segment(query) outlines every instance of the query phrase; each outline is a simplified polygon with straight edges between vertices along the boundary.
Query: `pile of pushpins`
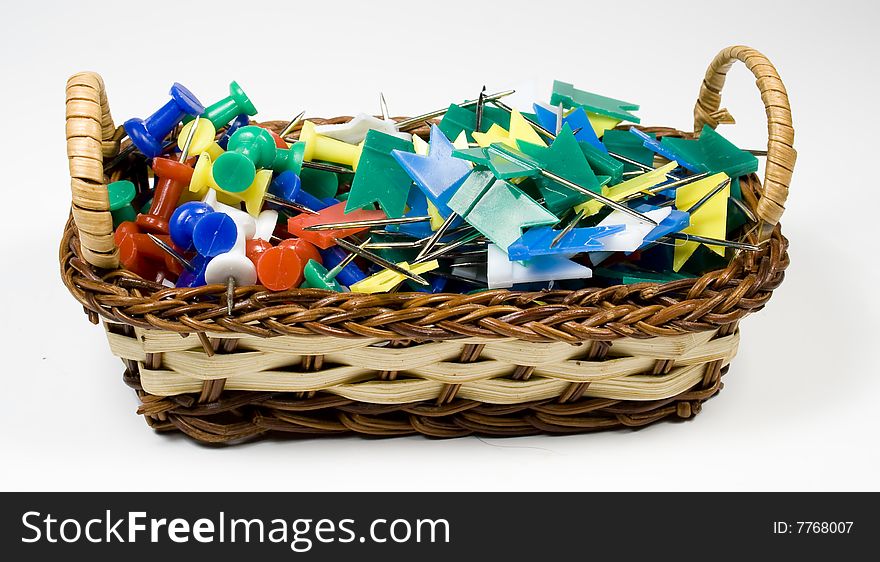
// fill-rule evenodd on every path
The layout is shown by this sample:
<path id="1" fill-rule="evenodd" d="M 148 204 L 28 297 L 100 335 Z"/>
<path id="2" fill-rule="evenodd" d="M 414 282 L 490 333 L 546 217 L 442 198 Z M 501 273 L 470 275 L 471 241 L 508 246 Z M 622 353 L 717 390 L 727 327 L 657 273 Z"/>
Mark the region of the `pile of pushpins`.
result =
<path id="1" fill-rule="evenodd" d="M 576 89 L 572 84 L 555 81 L 549 101 L 534 102 L 530 112 L 515 110 L 501 100 L 513 91 L 488 94 L 399 122 L 389 118 L 383 96 L 381 118 L 363 113 L 344 123 L 313 122 L 298 115 L 280 132 L 251 122 L 258 111 L 240 86 L 232 81 L 228 95 L 207 107 L 180 83 L 172 86 L 169 100 L 150 117 L 130 119 L 123 124 L 129 141 L 105 169 L 112 180 L 107 187 L 121 263 L 128 270 L 148 280 L 174 287 L 261 285 L 272 292 L 303 288 L 360 293 L 407 291 L 464 293 L 486 289 L 578 289 L 588 286 L 672 281 L 696 276 L 725 265 L 735 251 L 758 249 L 731 238 L 756 218 L 742 200 L 739 179 L 757 170 L 757 158 L 706 126 L 696 139 L 652 135 L 630 125 L 639 123 L 638 105 Z M 427 139 L 406 131 L 425 130 Z"/>

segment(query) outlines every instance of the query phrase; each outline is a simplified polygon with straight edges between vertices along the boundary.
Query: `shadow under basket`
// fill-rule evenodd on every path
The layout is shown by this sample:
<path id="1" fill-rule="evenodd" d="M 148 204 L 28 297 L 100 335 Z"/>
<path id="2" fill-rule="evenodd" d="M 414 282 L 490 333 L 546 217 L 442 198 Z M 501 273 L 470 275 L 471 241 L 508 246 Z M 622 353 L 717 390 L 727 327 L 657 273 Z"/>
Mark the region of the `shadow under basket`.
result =
<path id="1" fill-rule="evenodd" d="M 739 343 L 738 321 L 763 307 L 782 281 L 788 264 L 787 243 L 778 226 L 795 162 L 792 124 L 787 93 L 773 65 L 756 50 L 740 46 L 723 49 L 708 68 L 695 109 L 695 130 L 733 120 L 720 105 L 725 76 L 735 60 L 743 61 L 756 77 L 768 117 L 769 139 L 763 185 L 756 175 L 741 178 L 742 197 L 759 222 L 740 233 L 739 239 L 760 246 L 760 251 L 735 251 L 727 266 L 698 277 L 663 283 L 643 283 L 569 290 L 532 291 L 489 290 L 471 295 L 408 293 L 366 295 L 306 289 L 272 292 L 260 286 L 237 287 L 232 314 L 228 314 L 224 285 L 177 289 L 147 281 L 119 267 L 107 194 L 104 164 L 119 152 L 123 132 L 112 123 L 102 78 L 90 72 L 76 74 L 67 81 L 67 143 L 74 201 L 60 246 L 62 280 L 94 324 L 102 320 L 111 350 L 125 365 L 124 380 L 142 400 L 138 411 L 156 431 L 179 431 L 203 443 L 237 442 L 265 435 L 332 435 L 350 433 L 374 436 L 418 434 L 434 437 L 530 435 L 540 433 L 572 433 L 649 424 L 662 419 L 688 419 L 699 413 L 704 401 L 717 394 Z M 666 128 L 644 128 L 662 135 L 695 136 Z"/>

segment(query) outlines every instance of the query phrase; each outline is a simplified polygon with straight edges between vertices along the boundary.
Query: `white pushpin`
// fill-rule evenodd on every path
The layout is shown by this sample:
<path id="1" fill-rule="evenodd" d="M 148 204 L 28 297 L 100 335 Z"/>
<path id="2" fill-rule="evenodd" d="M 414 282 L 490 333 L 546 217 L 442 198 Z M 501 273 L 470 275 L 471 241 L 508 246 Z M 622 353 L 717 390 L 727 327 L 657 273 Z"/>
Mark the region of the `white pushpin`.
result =
<path id="1" fill-rule="evenodd" d="M 275 210 L 268 209 L 262 211 L 257 218 L 255 222 L 255 232 L 253 238 L 268 241 L 272 237 L 278 221 L 278 212 Z"/>
<path id="2" fill-rule="evenodd" d="M 376 130 L 409 141 L 413 138 L 411 134 L 399 131 L 397 123 L 390 118 L 384 96 L 380 92 L 380 106 L 382 113 L 382 119 L 361 112 L 347 123 L 322 125 L 316 127 L 316 133 L 351 144 L 360 144 L 365 138 L 368 130 Z"/>
<path id="3" fill-rule="evenodd" d="M 656 227 L 634 219 L 624 213 L 614 211 L 600 222 L 597 226 L 625 225 L 625 230 L 611 234 L 601 239 L 603 250 L 589 253 L 590 261 L 594 266 L 599 264 L 609 257 L 614 251 L 632 252 L 644 245 L 644 238 Z M 671 213 L 671 207 L 662 207 L 645 213 L 646 215 L 660 223 Z"/>
<path id="4" fill-rule="evenodd" d="M 564 256 L 556 255 L 542 255 L 526 261 L 510 261 L 507 254 L 498 246 L 494 244 L 488 244 L 487 282 L 489 288 L 510 288 L 515 284 L 536 282 L 557 281 L 575 279 L 586 279 L 592 277 L 592 270 L 571 260 Z"/>
<path id="5" fill-rule="evenodd" d="M 245 240 L 254 238 L 256 231 L 256 222 L 252 216 L 246 212 L 218 201 L 216 191 L 210 188 L 202 200 L 206 204 L 216 211 L 226 214 L 232 218 L 238 228 L 240 228 L 244 234 Z"/>
<path id="6" fill-rule="evenodd" d="M 257 284 L 257 274 L 255 265 L 246 255 L 246 242 L 247 238 L 241 225 L 236 222 L 237 234 L 235 243 L 231 251 L 215 256 L 207 265 L 205 271 L 205 280 L 207 284 L 227 284 L 226 298 L 228 315 L 232 315 L 234 290 L 236 286 L 243 286 Z"/>

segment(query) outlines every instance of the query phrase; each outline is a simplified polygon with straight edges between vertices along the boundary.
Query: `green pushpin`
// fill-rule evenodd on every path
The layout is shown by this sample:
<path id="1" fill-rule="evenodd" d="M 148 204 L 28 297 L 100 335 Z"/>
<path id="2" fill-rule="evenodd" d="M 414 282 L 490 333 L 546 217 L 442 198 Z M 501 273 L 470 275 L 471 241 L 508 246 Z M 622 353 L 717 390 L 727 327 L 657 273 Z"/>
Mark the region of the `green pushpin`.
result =
<path id="1" fill-rule="evenodd" d="M 237 116 L 241 114 L 246 114 L 250 116 L 256 115 L 257 111 L 253 104 L 237 82 L 233 81 L 229 85 L 230 91 L 230 95 L 207 107 L 201 117 L 212 122 L 217 130 L 229 123 Z"/>
<path id="2" fill-rule="evenodd" d="M 577 89 L 571 84 L 556 80 L 553 85 L 553 90 L 550 103 L 554 105 L 561 103 L 568 107 L 582 107 L 588 112 L 630 122 L 639 123 L 641 119 L 629 112 L 639 109 L 639 105 L 629 102 L 599 95 Z"/>
<path id="3" fill-rule="evenodd" d="M 758 161 L 756 157 L 748 152 L 737 147 L 709 126 L 705 124 L 697 140 L 664 137 L 660 142 L 684 161 L 692 164 L 702 172 L 715 173 L 724 172 L 731 178 L 743 176 L 758 171 Z"/>
<path id="4" fill-rule="evenodd" d="M 226 152 L 219 156 L 213 165 L 212 171 L 214 179 L 220 188 L 229 192 L 238 193 L 246 190 L 254 180 L 257 170 L 271 167 L 276 157 L 276 148 L 275 141 L 270 132 L 258 126 L 244 126 L 239 129 L 230 137 Z"/>
<path id="5" fill-rule="evenodd" d="M 524 228 L 557 224 L 559 219 L 515 186 L 503 180 L 496 179 L 476 200 L 463 216 L 466 221 L 493 242 L 506 251 L 509 246 L 521 236 Z"/>
<path id="6" fill-rule="evenodd" d="M 114 230 L 121 222 L 131 221 L 135 220 L 137 213 L 131 204 L 136 195 L 136 189 L 133 183 L 127 180 L 119 180 L 111 183 L 107 185 L 109 204 L 109 208 L 112 216 Z"/>
<path id="7" fill-rule="evenodd" d="M 578 142 L 580 148 L 594 172 L 610 177 L 609 185 L 614 185 L 623 181 L 624 163 L 612 157 L 607 153 L 600 150 L 591 144 L 586 142 Z"/>
<path id="8" fill-rule="evenodd" d="M 541 169 L 552 172 L 593 192 L 600 192 L 600 184 L 569 125 L 565 124 L 550 146 L 544 147 L 523 141 L 517 142 L 522 152 L 532 157 Z M 538 185 L 545 200 L 545 204 L 551 212 L 560 213 L 587 200 L 589 197 L 580 192 L 564 187 L 542 176 L 538 181 Z"/>
<path id="9" fill-rule="evenodd" d="M 338 292 L 343 292 L 343 287 L 334 279 L 346 264 L 349 257 L 354 257 L 354 254 L 350 254 L 345 260 L 329 271 L 320 263 L 312 259 L 308 261 L 303 270 L 304 279 L 299 288 L 313 288 L 333 291 Z"/>
<path id="10" fill-rule="evenodd" d="M 280 173 L 286 171 L 291 171 L 300 176 L 303 168 L 303 160 L 305 149 L 305 143 L 293 143 L 288 149 L 280 148 L 275 148 L 275 157 L 271 165 L 274 172 Z"/>
<path id="11" fill-rule="evenodd" d="M 303 189 L 310 194 L 320 199 L 335 197 L 339 186 L 339 179 L 336 173 L 310 168 L 302 168 L 300 175 Z"/>
<path id="12" fill-rule="evenodd" d="M 496 179 L 493 173 L 488 170 L 480 169 L 475 169 L 469 175 L 450 199 L 448 205 L 458 216 L 465 217 L 471 210 L 476 203 L 485 193 Z"/>
<path id="13" fill-rule="evenodd" d="M 653 152 L 645 147 L 642 140 L 628 131 L 612 129 L 605 131 L 602 140 L 608 151 L 623 156 L 646 166 L 653 167 L 653 162 L 654 156 Z M 624 163 L 623 172 L 637 171 L 642 171 L 639 167 L 628 163 Z"/>
<path id="14" fill-rule="evenodd" d="M 346 214 L 356 209 L 371 208 L 376 202 L 389 218 L 398 218 L 403 216 L 412 180 L 408 174 L 391 154 L 393 150 L 414 153 L 412 142 L 375 130 L 369 130 L 366 136 L 355 176 L 352 183 L 345 209 Z"/>
<path id="15" fill-rule="evenodd" d="M 456 139 L 464 130 L 469 142 L 475 142 L 471 134 L 477 130 L 477 114 L 475 110 L 455 104 L 451 104 L 438 126 L 448 139 Z M 482 107 L 482 112 L 479 132 L 484 132 L 494 124 L 497 124 L 505 129 L 510 129 L 510 114 L 502 109 L 490 106 L 477 104 L 475 108 Z"/>

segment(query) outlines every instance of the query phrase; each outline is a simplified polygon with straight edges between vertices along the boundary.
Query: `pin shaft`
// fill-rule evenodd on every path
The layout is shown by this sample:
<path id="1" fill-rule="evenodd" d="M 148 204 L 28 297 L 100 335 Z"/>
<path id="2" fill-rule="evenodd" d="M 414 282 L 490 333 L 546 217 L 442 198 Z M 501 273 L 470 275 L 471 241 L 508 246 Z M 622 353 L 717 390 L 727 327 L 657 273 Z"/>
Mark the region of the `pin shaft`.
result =
<path id="1" fill-rule="evenodd" d="M 697 235 L 678 232 L 666 235 L 665 238 L 695 242 L 710 245 L 714 245 L 750 251 L 761 251 L 761 246 L 746 243 L 705 237 Z"/>
<path id="2" fill-rule="evenodd" d="M 422 285 L 427 286 L 431 284 L 422 277 L 396 264 L 345 240 L 337 237 L 336 241 L 339 246 L 348 251 L 361 256 L 376 264 L 410 279 Z"/>
<path id="3" fill-rule="evenodd" d="M 350 228 L 361 228 L 375 226 L 394 225 L 424 222 L 431 220 L 430 216 L 418 216 L 416 217 L 404 217 L 341 222 L 313 225 L 303 228 L 304 231 L 315 231 L 338 230 Z"/>
<path id="4" fill-rule="evenodd" d="M 620 211 L 640 220 L 656 226 L 658 223 L 645 215 L 611 199 L 599 193 L 591 191 L 560 176 L 547 170 L 541 169 L 540 172 L 543 176 L 598 201 L 613 209 Z"/>
<path id="5" fill-rule="evenodd" d="M 448 109 L 447 107 L 409 118 L 397 123 L 398 130 L 403 131 L 413 128 L 428 120 L 444 115 Z M 515 93 L 515 90 L 509 90 L 485 96 L 483 101 L 494 101 Z M 476 105 L 479 100 L 468 100 L 458 105 L 459 107 L 468 108 Z"/>
<path id="6" fill-rule="evenodd" d="M 290 134 L 293 130 L 302 120 L 305 114 L 305 111 L 302 111 L 289 122 L 284 128 L 279 135 L 282 139 L 283 138 Z"/>
<path id="7" fill-rule="evenodd" d="M 353 170 L 339 166 L 320 162 L 305 161 L 301 164 L 304 168 L 308 168 L 340 174 L 354 174 Z"/>
<path id="8" fill-rule="evenodd" d="M 727 178 L 721 182 L 699 200 L 689 207 L 686 211 L 689 214 L 693 214 L 709 201 L 713 197 L 730 184 L 730 178 Z"/>
<path id="9" fill-rule="evenodd" d="M 183 267 L 193 273 L 196 269 L 193 264 L 164 241 L 153 234 L 149 233 L 147 235 L 158 247 L 164 251 Z"/>
<path id="10" fill-rule="evenodd" d="M 200 116 L 196 116 L 192 122 L 183 146 L 181 152 L 178 162 L 183 164 L 186 160 L 195 134 L 200 121 Z"/>

